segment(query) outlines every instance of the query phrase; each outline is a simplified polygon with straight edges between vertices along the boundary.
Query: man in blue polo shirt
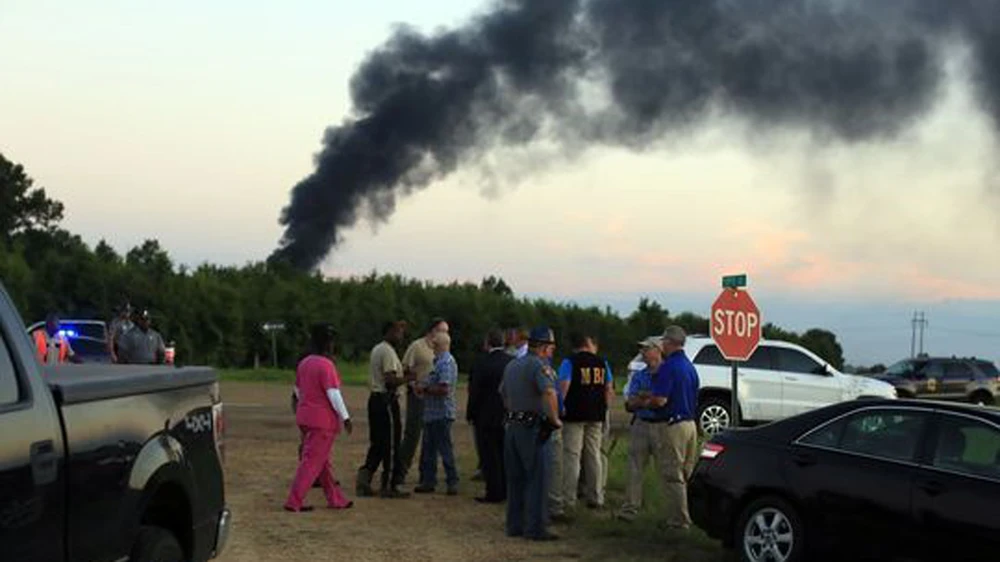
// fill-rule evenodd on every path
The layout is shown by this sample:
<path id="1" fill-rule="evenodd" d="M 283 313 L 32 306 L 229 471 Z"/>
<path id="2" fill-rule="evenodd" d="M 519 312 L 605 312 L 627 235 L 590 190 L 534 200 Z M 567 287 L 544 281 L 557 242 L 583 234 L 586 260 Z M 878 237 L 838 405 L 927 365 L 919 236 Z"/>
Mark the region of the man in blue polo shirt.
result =
<path id="1" fill-rule="evenodd" d="M 695 368 L 684 352 L 686 332 L 678 326 L 669 326 L 660 340 L 664 358 L 652 382 L 651 397 L 647 404 L 656 412 L 656 420 L 651 433 L 666 498 L 666 525 L 671 528 L 686 529 L 690 527 L 691 520 L 688 512 L 686 490 L 698 456 L 697 432 L 695 418 L 700 381 Z"/>

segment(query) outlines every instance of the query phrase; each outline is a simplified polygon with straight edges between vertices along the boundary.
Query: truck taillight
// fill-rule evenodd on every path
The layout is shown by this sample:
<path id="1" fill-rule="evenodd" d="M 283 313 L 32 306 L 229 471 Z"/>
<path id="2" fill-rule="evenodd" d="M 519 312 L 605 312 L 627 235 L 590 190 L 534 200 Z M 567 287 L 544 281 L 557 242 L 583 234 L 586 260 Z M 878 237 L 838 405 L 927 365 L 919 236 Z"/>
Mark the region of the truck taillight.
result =
<path id="1" fill-rule="evenodd" d="M 715 443 L 706 443 L 701 451 L 700 458 L 706 460 L 714 460 L 720 456 L 725 451 L 725 447 L 723 445 Z"/>
<path id="2" fill-rule="evenodd" d="M 213 435 L 216 448 L 221 463 L 225 463 L 225 449 L 224 445 L 225 435 L 225 421 L 223 405 L 220 401 L 212 406 L 213 422 Z"/>

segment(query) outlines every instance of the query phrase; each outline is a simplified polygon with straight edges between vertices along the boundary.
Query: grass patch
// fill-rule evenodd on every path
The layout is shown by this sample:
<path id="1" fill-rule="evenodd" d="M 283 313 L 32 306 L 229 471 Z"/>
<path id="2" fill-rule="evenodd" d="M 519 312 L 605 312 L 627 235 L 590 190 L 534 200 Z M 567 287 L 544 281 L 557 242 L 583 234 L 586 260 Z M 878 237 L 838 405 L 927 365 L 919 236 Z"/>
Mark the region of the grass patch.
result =
<path id="1" fill-rule="evenodd" d="M 229 382 L 245 382 L 293 385 L 295 380 L 295 372 L 291 370 L 267 368 L 259 369 L 224 369 L 219 371 L 221 380 Z M 368 384 L 369 378 L 369 367 L 367 363 L 360 363 L 338 362 L 337 366 L 343 385 L 354 386 L 362 386 Z"/>
<path id="2" fill-rule="evenodd" d="M 731 554 L 722 549 L 718 542 L 711 539 L 697 528 L 685 533 L 660 528 L 659 524 L 663 520 L 664 500 L 659 479 L 655 470 L 655 460 L 651 458 L 644 474 L 643 495 L 643 506 L 636 520 L 630 523 L 614 519 L 614 513 L 623 504 L 625 488 L 628 476 L 628 435 L 626 431 L 617 436 L 618 441 L 611 454 L 606 499 L 609 509 L 599 512 L 577 508 L 577 521 L 571 528 L 571 533 L 586 541 L 589 547 L 582 557 L 584 561 L 599 561 L 610 560 L 636 562 L 721 562 L 731 560 Z"/>

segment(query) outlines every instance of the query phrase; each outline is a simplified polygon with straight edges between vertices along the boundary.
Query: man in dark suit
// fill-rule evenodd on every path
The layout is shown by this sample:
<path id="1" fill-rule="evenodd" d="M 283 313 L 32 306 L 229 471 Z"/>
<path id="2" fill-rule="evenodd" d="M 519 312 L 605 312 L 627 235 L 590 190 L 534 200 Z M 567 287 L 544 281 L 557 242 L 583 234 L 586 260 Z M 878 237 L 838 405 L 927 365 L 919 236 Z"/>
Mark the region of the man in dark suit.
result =
<path id="1" fill-rule="evenodd" d="M 477 359 L 470 371 L 470 378 L 467 411 L 467 420 L 474 425 L 482 459 L 482 471 L 486 487 L 485 496 L 475 498 L 479 503 L 503 503 L 506 499 L 506 482 L 503 461 L 505 407 L 499 389 L 506 366 L 513 358 L 504 349 L 504 333 L 499 330 L 491 330 L 487 337 L 488 352 Z"/>

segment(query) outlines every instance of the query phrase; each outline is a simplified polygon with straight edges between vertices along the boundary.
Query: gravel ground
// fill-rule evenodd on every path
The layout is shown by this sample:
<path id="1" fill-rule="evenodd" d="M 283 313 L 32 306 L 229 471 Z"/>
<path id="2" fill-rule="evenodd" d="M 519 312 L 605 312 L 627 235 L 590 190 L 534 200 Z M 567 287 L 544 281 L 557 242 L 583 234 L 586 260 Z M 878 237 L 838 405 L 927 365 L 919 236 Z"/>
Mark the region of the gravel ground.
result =
<path id="1" fill-rule="evenodd" d="M 544 560 L 551 562 L 588 558 L 595 553 L 584 537 L 571 536 L 554 543 L 538 544 L 503 536 L 503 506 L 481 505 L 472 500 L 481 493 L 480 483 L 470 481 L 475 461 L 470 427 L 458 421 L 453 429 L 462 480 L 459 497 L 447 497 L 443 493 L 402 500 L 353 498 L 354 479 L 367 448 L 366 389 L 352 386 L 345 389 L 346 399 L 356 424 L 353 436 L 340 435 L 333 452 L 335 474 L 343 484 L 348 497 L 356 500 L 353 510 L 326 510 L 320 490 L 311 491 L 310 502 L 318 508 L 312 513 L 290 514 L 281 510 L 295 469 L 298 434 L 289 405 L 289 389 L 281 385 L 245 383 L 225 383 L 223 387 L 228 426 L 226 446 L 227 502 L 234 511 L 234 531 L 222 561 L 243 562 L 327 559 L 362 561 L 519 561 Z M 410 480 L 417 473 L 413 467 Z"/>

